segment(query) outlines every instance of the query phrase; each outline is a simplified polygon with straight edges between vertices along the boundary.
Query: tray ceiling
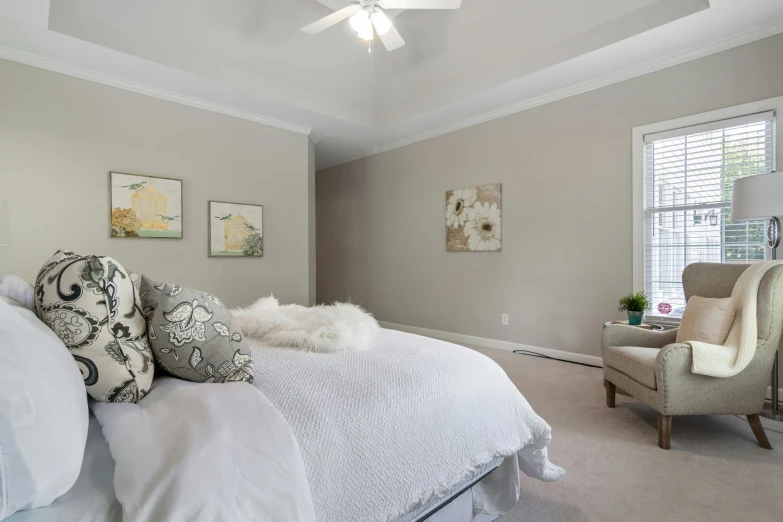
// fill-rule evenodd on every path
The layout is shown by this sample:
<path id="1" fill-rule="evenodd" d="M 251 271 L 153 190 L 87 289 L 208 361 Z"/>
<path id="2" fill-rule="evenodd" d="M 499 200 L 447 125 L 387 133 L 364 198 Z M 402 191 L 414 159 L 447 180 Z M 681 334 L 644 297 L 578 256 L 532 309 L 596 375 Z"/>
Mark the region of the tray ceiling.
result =
<path id="1" fill-rule="evenodd" d="M 377 41 L 370 52 L 344 22 L 318 35 L 301 34 L 299 28 L 350 3 L 346 0 L 71 0 L 5 0 L 0 5 L 0 55 L 109 83 L 154 95 L 156 90 L 188 101 L 294 130 L 312 129 L 318 138 L 317 161 L 320 167 L 449 128 L 496 111 L 656 61 L 661 62 L 698 49 L 718 50 L 729 37 L 752 39 L 783 31 L 783 3 L 776 0 L 524 0 L 464 0 L 461 8 L 454 11 L 403 11 L 389 12 L 407 45 L 390 53 Z"/>

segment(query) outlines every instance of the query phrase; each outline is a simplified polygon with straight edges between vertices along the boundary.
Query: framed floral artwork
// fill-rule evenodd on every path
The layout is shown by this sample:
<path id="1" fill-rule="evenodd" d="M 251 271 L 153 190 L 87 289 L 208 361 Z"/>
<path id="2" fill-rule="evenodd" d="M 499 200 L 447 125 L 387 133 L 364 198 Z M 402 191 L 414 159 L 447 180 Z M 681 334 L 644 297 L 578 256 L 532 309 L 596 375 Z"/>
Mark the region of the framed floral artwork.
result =
<path id="1" fill-rule="evenodd" d="M 110 237 L 115 238 L 170 238 L 179 239 L 183 237 L 182 181 L 177 179 L 114 172 L 110 172 Z"/>
<path id="2" fill-rule="evenodd" d="M 263 206 L 259 205 L 208 201 L 208 223 L 209 227 L 208 252 L 210 257 L 263 257 Z"/>
<path id="3" fill-rule="evenodd" d="M 502 246 L 501 237 L 501 213 L 502 207 L 501 184 L 491 184 L 446 191 L 446 251 L 500 251 Z"/>

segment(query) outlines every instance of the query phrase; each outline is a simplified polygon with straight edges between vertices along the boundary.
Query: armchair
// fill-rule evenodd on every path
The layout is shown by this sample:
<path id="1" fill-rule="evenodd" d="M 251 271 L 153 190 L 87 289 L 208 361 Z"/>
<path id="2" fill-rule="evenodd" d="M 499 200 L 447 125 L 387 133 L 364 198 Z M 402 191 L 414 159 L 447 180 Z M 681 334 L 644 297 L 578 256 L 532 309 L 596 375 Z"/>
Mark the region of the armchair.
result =
<path id="1" fill-rule="evenodd" d="M 675 343 L 677 330 L 651 331 L 624 325 L 610 325 L 604 329 L 602 343 L 603 368 L 607 407 L 615 408 L 615 393 L 625 393 L 643 402 L 658 412 L 658 445 L 663 449 L 670 449 L 671 417 L 677 415 L 745 415 L 760 446 L 772 450 L 759 418 L 764 402 L 773 360 L 783 329 L 783 266 L 776 266 L 767 273 L 759 285 L 757 314 L 758 328 L 758 342 L 754 358 L 744 370 L 733 377 L 719 378 L 691 373 L 692 353 L 689 345 Z M 736 281 L 748 265 L 694 263 L 685 268 L 682 278 L 686 300 L 693 295 L 712 298 L 729 297 Z"/>

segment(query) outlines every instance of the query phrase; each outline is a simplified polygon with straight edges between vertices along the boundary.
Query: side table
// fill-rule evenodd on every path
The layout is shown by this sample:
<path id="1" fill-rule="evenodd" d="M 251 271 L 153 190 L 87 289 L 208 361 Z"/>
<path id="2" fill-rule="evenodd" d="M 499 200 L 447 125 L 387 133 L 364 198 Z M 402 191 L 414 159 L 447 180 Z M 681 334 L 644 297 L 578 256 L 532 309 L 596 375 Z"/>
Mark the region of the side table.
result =
<path id="1" fill-rule="evenodd" d="M 650 330 L 659 331 L 663 331 L 665 328 L 661 325 L 645 323 L 640 324 L 642 325 L 629 325 L 639 328 Z M 609 321 L 604 323 L 604 327 L 612 325 L 624 325 L 629 326 L 628 321 Z"/>

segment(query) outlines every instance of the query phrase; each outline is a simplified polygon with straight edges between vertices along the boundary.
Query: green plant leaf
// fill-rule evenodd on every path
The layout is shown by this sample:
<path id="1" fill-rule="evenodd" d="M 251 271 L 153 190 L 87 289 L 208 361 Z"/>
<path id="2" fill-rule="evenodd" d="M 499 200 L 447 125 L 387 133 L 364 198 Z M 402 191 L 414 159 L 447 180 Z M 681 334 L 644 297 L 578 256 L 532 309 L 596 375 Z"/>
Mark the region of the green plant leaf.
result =
<path id="1" fill-rule="evenodd" d="M 618 311 L 643 312 L 652 308 L 651 307 L 648 297 L 641 291 L 634 294 L 633 293 L 623 297 L 619 301 Z"/>

